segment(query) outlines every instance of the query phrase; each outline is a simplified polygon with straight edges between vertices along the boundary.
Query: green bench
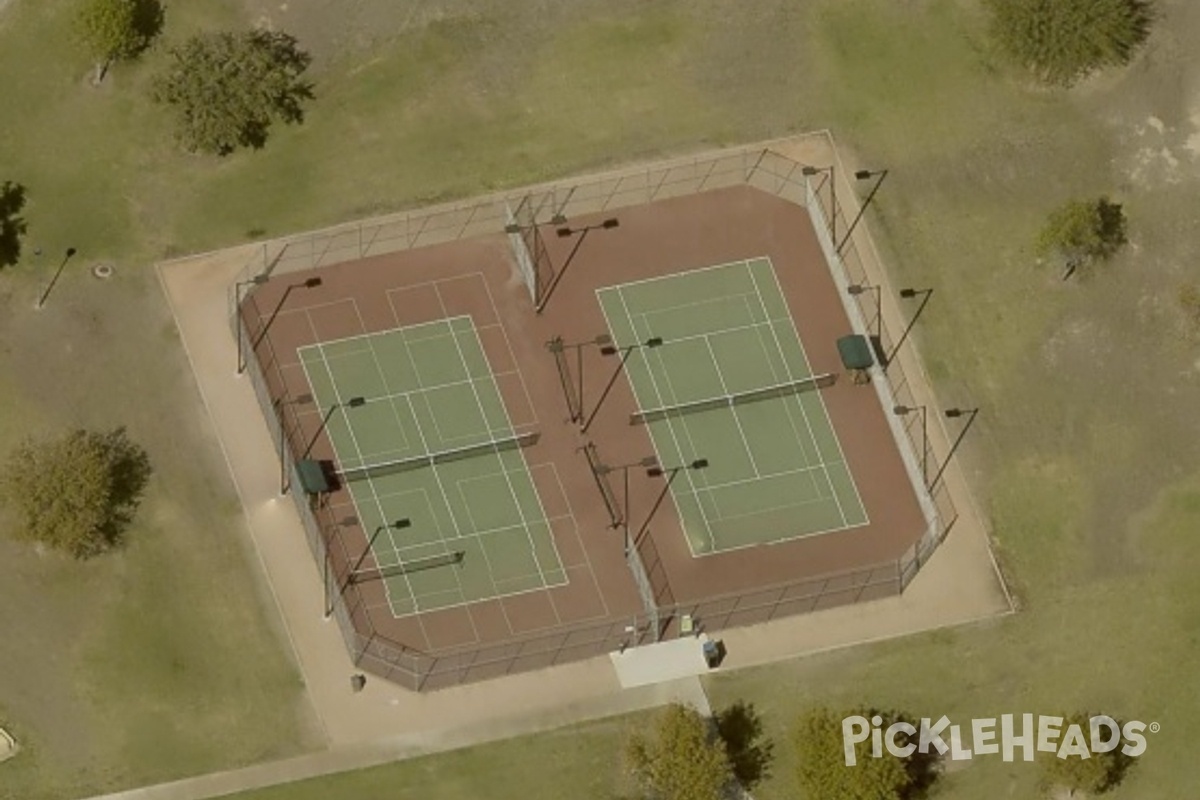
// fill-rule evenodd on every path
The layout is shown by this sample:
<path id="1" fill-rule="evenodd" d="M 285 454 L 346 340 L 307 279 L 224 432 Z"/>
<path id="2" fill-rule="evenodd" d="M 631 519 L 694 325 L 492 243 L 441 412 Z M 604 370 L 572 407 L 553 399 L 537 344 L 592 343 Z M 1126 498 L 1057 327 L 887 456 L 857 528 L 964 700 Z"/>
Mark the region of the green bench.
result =
<path id="1" fill-rule="evenodd" d="M 320 461 L 309 459 L 302 459 L 297 462 L 297 471 L 303 491 L 311 495 L 318 495 L 328 493 L 332 488 L 324 469 Z"/>

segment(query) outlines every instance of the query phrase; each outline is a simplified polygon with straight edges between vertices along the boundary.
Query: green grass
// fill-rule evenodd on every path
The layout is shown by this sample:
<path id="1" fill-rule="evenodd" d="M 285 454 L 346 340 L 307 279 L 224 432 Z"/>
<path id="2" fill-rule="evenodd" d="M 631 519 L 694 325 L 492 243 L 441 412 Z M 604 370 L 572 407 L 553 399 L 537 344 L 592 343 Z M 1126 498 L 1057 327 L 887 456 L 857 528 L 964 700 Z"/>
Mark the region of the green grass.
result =
<path id="1" fill-rule="evenodd" d="M 984 409 L 964 453 L 1026 610 L 1010 620 L 720 677 L 709 684 L 716 702 L 753 701 L 778 739 L 779 762 L 756 798 L 795 797 L 786 744 L 790 721 L 807 704 L 864 702 L 959 718 L 1090 708 L 1164 725 L 1116 798 L 1186 797 L 1197 699 L 1188 665 L 1196 661 L 1200 595 L 1188 566 L 1196 560 L 1200 442 L 1191 432 L 1200 391 L 1194 336 L 1185 333 L 1174 298 L 1180 283 L 1198 281 L 1192 227 L 1200 189 L 1184 168 L 1133 173 L 1133 166 L 1166 146 L 1186 165 L 1187 96 L 1179 87 L 1200 68 L 1189 42 L 1200 32 L 1200 6 L 1172 0 L 1140 64 L 1067 93 L 1034 90 L 990 56 L 973 0 L 763 0 L 751 14 L 739 0 L 613 0 L 533 7 L 480 0 L 442 0 L 406 28 L 376 28 L 369 47 L 330 52 L 329 41 L 354 39 L 331 29 L 307 122 L 274 132 L 265 150 L 220 160 L 182 155 L 171 144 L 167 117 L 144 100 L 147 79 L 166 54 L 160 46 L 140 64 L 118 66 L 100 91 L 86 86 L 88 66 L 67 40 L 68 3 L 16 0 L 0 22 L 0 176 L 29 186 L 29 242 L 46 250 L 0 278 L 0 450 L 24 433 L 75 424 L 124 425 L 151 451 L 157 476 L 126 553 L 81 566 L 0 544 L 0 718 L 28 747 L 3 767 L 0 798 L 68 797 L 296 753 L 310 743 L 300 687 L 244 546 L 243 524 L 150 269 L 152 258 L 306 228 L 645 156 L 829 126 L 860 163 L 892 170 L 871 217 L 898 283 L 937 287 L 916 335 L 945 404 L 976 403 Z M 624 789 L 614 763 L 623 728 L 604 723 L 277 790 L 271 796 L 543 796 L 550 780 L 580 798 L 606 798 Z M 1113 262 L 1063 285 L 1052 266 L 1037 264 L 1029 246 L 1045 213 L 1068 198 L 1104 192 L 1126 203 L 1134 247 Z M 946 776 L 931 798 L 1031 796 L 1037 774 L 1022 765 L 980 760 Z M 252 16 L 226 1 L 170 5 L 164 42 Z M 81 251 L 45 311 L 34 315 L 31 301 L 67 246 Z M 115 263 L 119 277 L 100 285 L 82 271 L 100 259 Z M 1160 141 L 1141 132 L 1150 113 L 1174 126 Z"/>
<path id="2" fill-rule="evenodd" d="M 631 796 L 629 782 L 618 755 L 627 737 L 647 719 L 644 714 L 601 721 L 534 736 L 525 736 L 467 749 L 236 795 L 241 800 L 326 800 L 331 797 L 353 797 L 359 800 L 391 800 L 420 797 L 435 800 L 487 797 L 491 800 L 524 800 L 532 796 L 557 796 L 547 783 L 569 788 L 569 797 L 607 798 Z"/>

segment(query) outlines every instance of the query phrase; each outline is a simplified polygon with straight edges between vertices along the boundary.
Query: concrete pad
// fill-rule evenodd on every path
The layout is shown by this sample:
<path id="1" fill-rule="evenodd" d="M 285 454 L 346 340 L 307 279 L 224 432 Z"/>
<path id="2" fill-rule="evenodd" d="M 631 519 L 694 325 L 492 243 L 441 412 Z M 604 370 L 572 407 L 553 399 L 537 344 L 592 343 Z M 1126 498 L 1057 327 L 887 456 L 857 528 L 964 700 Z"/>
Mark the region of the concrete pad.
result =
<path id="1" fill-rule="evenodd" d="M 704 642 L 709 641 L 707 636 L 680 638 L 652 644 L 629 648 L 622 652 L 609 654 L 621 686 L 627 688 L 649 685 L 703 674 L 710 671 L 703 652 Z"/>

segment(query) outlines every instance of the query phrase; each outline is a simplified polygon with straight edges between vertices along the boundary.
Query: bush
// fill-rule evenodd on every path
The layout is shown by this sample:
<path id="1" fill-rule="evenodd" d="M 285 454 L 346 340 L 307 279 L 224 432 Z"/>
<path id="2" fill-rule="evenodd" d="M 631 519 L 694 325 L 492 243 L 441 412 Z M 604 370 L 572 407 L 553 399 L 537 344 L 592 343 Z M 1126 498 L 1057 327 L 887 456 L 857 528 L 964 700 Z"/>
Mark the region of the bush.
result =
<path id="1" fill-rule="evenodd" d="M 987 0 L 992 16 L 992 33 L 1002 49 L 1046 84 L 1068 86 L 1097 69 L 1127 64 L 1148 35 L 1153 16 L 1148 0 Z"/>
<path id="2" fill-rule="evenodd" d="M 1130 756 L 1124 755 L 1119 748 L 1103 753 L 1090 753 L 1088 757 L 1069 755 L 1060 759 L 1056 753 L 1039 752 L 1038 757 L 1042 767 L 1044 781 L 1051 786 L 1063 788 L 1071 793 L 1084 792 L 1091 794 L 1106 792 L 1120 783 L 1133 760 Z M 1072 715 L 1065 715 L 1061 730 L 1065 731 L 1073 725 L 1077 725 L 1085 737 L 1091 736 L 1091 714 L 1077 713 Z"/>
<path id="3" fill-rule="evenodd" d="M 1074 200 L 1057 209 L 1050 214 L 1036 241 L 1036 251 L 1042 256 L 1057 255 L 1065 265 L 1064 279 L 1068 277 L 1080 266 L 1111 258 L 1127 241 L 1125 216 L 1121 205 L 1111 202 L 1106 196 L 1093 200 Z"/>
<path id="4" fill-rule="evenodd" d="M 123 427 L 104 433 L 75 430 L 58 439 L 42 441 L 27 440 L 12 451 L 0 475 L 0 494 L 17 515 L 21 524 L 16 530 L 16 537 L 37 542 L 82 559 L 107 551 L 120 543 L 125 528 L 132 519 L 151 474 L 149 460 L 144 450 L 129 439 Z"/>
<path id="5" fill-rule="evenodd" d="M 816 709 L 803 715 L 797 724 L 795 744 L 798 758 L 797 777 L 806 797 L 814 799 L 837 798 L 841 800 L 902 800 L 927 787 L 934 779 L 934 756 L 915 751 L 907 757 L 901 758 L 886 752 L 880 759 L 870 756 L 870 739 L 857 745 L 857 764 L 848 767 L 843 741 L 842 720 L 851 716 L 861 716 L 869 720 L 880 716 L 883 729 L 900 720 L 900 715 L 888 712 L 851 710 L 838 714 L 828 709 Z M 906 736 L 901 734 L 896 737 L 897 746 L 904 747 Z"/>
<path id="6" fill-rule="evenodd" d="M 629 741 L 626 753 L 632 772 L 650 796 L 658 800 L 723 800 L 734 775 L 723 741 L 714 736 L 709 721 L 692 708 L 675 703 L 667 707 L 657 719 L 650 736 L 637 733 Z"/>

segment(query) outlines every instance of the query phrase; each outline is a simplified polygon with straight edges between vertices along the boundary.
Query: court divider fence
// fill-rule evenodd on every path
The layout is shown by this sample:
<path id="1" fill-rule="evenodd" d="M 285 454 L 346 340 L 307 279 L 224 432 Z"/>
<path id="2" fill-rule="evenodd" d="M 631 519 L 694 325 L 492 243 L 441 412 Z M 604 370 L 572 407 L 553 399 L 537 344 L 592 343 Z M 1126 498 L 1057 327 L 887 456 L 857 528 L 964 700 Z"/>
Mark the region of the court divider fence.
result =
<path id="1" fill-rule="evenodd" d="M 345 579 L 355 559 L 331 510 L 301 491 L 295 456 L 306 452 L 294 400 L 284 397 L 278 357 L 261 325 L 247 326 L 246 320 L 264 320 L 251 287 L 238 308 L 241 287 L 230 286 L 230 326 L 246 345 L 246 369 L 281 460 L 281 488 L 287 488 L 303 523 L 306 540 L 322 575 L 328 611 L 336 620 L 353 662 L 360 668 L 415 691 L 427 691 L 580 660 L 654 642 L 678 632 L 684 614 L 710 632 L 901 594 L 943 539 L 957 515 L 944 482 L 929 491 L 913 470 L 927 442 L 914 415 L 891 419 L 897 441 L 926 516 L 927 530 L 901 557 L 854 569 L 680 602 L 673 593 L 651 531 L 640 537 L 628 561 L 639 583 L 644 579 L 654 602 L 636 616 L 566 625 L 493 644 L 470 645 L 425 652 L 383 636 L 372 615 L 390 611 L 370 608 L 358 585 Z M 855 242 L 846 242 L 839 253 L 828 226 L 836 214 L 841 230 L 846 230 L 843 209 L 824 197 L 805 174 L 805 165 L 774 151 L 768 142 L 541 185 L 466 202 L 446 204 L 263 243 L 260 253 L 243 269 L 239 282 L 255 275 L 292 272 L 483 235 L 500 235 L 513 220 L 511 209 L 517 207 L 531 224 L 546 225 L 552 217 L 597 213 L 727 187 L 749 185 L 807 208 L 856 331 L 874 337 L 882 353 L 891 353 L 898 344 L 881 320 L 881 304 L 899 302 L 893 297 L 850 296 L 844 289 L 869 279 Z M 915 406 L 911 385 L 897 361 L 873 369 L 872 381 L 884 402 Z M 930 451 L 935 463 L 946 456 Z"/>

